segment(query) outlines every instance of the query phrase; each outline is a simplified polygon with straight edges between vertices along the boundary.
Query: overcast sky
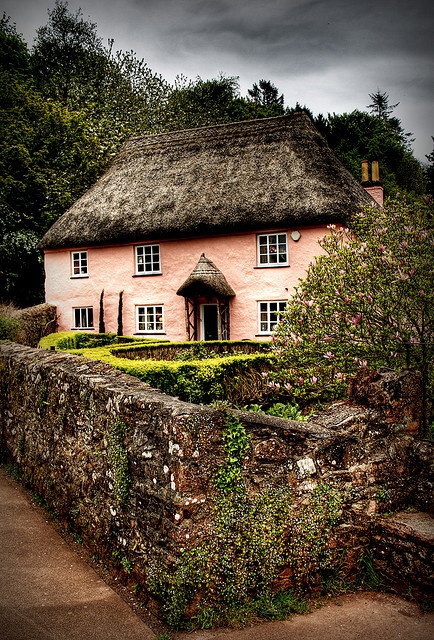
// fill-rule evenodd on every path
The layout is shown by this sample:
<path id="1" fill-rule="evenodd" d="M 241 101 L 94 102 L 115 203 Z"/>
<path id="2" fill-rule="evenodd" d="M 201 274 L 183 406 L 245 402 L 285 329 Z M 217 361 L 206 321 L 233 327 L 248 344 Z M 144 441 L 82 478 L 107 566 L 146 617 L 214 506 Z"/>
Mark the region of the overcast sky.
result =
<path id="1" fill-rule="evenodd" d="M 433 149 L 434 120 L 434 0 L 68 0 L 68 8 L 73 14 L 80 7 L 85 19 L 97 24 L 98 34 L 106 45 L 109 38 L 114 38 L 114 50 L 135 51 L 138 58 L 144 58 L 151 70 L 172 83 L 178 74 L 193 78 L 211 79 L 221 75 L 238 76 L 242 95 L 261 78 L 272 81 L 284 95 L 286 106 L 294 106 L 296 102 L 309 107 L 315 115 L 365 110 L 370 101 L 369 94 L 379 89 L 389 94 L 390 104 L 400 103 L 394 112 L 407 132 L 412 132 L 416 138 L 413 146 L 416 157 L 423 161 Z M 48 23 L 48 9 L 54 8 L 54 0 L 3 0 L 1 6 L 31 46 L 36 35 L 36 29 Z"/>

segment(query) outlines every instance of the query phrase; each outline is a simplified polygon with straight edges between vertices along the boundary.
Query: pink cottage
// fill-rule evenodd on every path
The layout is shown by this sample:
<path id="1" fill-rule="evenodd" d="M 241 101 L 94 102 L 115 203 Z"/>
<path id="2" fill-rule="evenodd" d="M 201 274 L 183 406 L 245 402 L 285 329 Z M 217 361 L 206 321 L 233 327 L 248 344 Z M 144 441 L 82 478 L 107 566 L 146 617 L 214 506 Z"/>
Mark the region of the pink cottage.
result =
<path id="1" fill-rule="evenodd" d="M 313 257 L 319 253 L 318 238 L 325 234 L 328 223 L 345 224 L 361 205 L 375 202 L 340 163 L 305 114 L 299 114 L 132 138 L 127 142 L 105 175 L 50 227 L 41 243 L 45 253 L 46 301 L 57 307 L 60 330 L 104 331 L 172 340 L 268 339 L 285 304 Z"/>

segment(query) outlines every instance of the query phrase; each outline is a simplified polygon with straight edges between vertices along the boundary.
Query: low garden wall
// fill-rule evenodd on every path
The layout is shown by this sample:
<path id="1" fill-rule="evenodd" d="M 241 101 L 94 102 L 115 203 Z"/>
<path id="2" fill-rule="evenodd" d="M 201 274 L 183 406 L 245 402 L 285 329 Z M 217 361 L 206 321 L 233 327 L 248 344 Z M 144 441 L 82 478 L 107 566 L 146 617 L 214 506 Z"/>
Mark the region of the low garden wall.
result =
<path id="1" fill-rule="evenodd" d="M 215 480 L 228 463 L 227 413 L 180 401 L 102 363 L 66 353 L 34 349 L 13 343 L 0 344 L 0 381 L 1 445 L 4 461 L 16 466 L 24 482 L 42 497 L 59 519 L 103 562 L 111 567 L 126 583 L 141 591 L 144 601 L 157 613 L 159 596 L 150 597 L 149 578 L 157 565 L 169 567 L 211 531 L 219 491 Z M 421 449 L 418 435 L 420 412 L 420 377 L 413 371 L 372 373 L 363 369 L 355 382 L 348 402 L 338 403 L 306 424 L 238 410 L 230 415 L 245 428 L 246 444 L 240 464 L 248 495 L 260 495 L 275 489 L 288 492 L 296 521 L 297 508 L 303 510 L 321 486 L 326 505 L 328 490 L 339 496 L 339 518 L 324 544 L 348 579 L 356 579 L 360 566 L 360 557 L 370 552 L 372 525 L 379 517 L 411 507 L 433 514 L 432 445 L 426 441 Z M 274 587 L 292 587 L 298 582 L 295 565 L 286 559 Z M 317 532 L 312 530 L 296 533 L 308 551 Z M 305 585 L 317 589 L 321 571 L 315 568 L 315 579 Z M 334 565 L 328 562 L 329 575 Z"/>

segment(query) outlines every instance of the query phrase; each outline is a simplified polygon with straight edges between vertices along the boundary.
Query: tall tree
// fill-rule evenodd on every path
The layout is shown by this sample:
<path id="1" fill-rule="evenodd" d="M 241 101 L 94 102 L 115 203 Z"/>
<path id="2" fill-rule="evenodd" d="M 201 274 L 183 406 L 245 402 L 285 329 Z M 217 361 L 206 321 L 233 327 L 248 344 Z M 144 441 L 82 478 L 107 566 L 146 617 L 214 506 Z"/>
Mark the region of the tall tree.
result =
<path id="1" fill-rule="evenodd" d="M 279 92 L 276 86 L 271 82 L 261 78 L 258 83 L 254 83 L 252 89 L 248 89 L 248 95 L 250 100 L 264 109 L 266 109 L 269 116 L 284 115 L 284 98 L 283 94 L 279 95 Z"/>
<path id="2" fill-rule="evenodd" d="M 221 77 L 209 80 L 203 80 L 199 77 L 194 81 L 189 80 L 182 75 L 176 79 L 175 86 L 168 98 L 165 121 L 163 125 L 164 129 L 169 130 L 199 127 L 245 119 L 244 102 L 239 95 L 239 88 L 238 77 Z"/>
<path id="3" fill-rule="evenodd" d="M 389 122 L 368 113 L 356 110 L 350 113 L 328 115 L 327 123 L 321 122 L 322 130 L 330 146 L 349 171 L 360 181 L 361 177 L 361 159 L 378 160 L 380 164 L 380 177 L 387 195 L 393 195 L 404 190 L 409 193 L 419 195 L 424 193 L 425 183 L 421 164 L 414 156 L 412 152 L 403 142 Z"/>
<path id="4" fill-rule="evenodd" d="M 301 281 L 281 318 L 273 342 L 280 362 L 279 385 L 290 390 L 306 387 L 313 392 L 321 386 L 331 391 L 349 374 L 353 374 L 362 363 L 372 366 L 384 365 L 394 367 L 411 366 L 421 369 L 426 387 L 434 385 L 434 292 L 432 286 L 434 275 L 434 212 L 432 203 L 419 201 L 409 204 L 402 200 L 386 201 L 384 208 L 369 208 L 352 218 L 351 230 L 333 227 L 321 241 L 324 254 L 317 258 Z"/>
<path id="5" fill-rule="evenodd" d="M 68 3 L 61 0 L 56 0 L 54 8 L 48 11 L 49 17 L 48 24 L 38 29 L 32 59 L 34 73 L 38 88 L 45 96 L 67 104 L 71 102 L 75 105 L 86 99 L 88 90 L 98 78 L 103 70 L 105 57 L 101 39 L 97 35 L 97 25 L 84 20 L 80 8 L 74 15 L 68 11 Z"/>
<path id="6" fill-rule="evenodd" d="M 424 169 L 424 172 L 427 185 L 427 192 L 434 198 L 434 149 L 429 155 L 426 155 L 428 162 Z M 432 141 L 434 144 L 434 137 L 432 137 Z"/>
<path id="7" fill-rule="evenodd" d="M 21 308 L 41 303 L 43 299 L 43 268 L 41 255 L 38 250 L 39 236 L 33 229 L 32 220 L 21 214 L 8 205 L 0 189 L 0 302 L 12 302 Z"/>
<path id="8" fill-rule="evenodd" d="M 401 103 L 392 104 L 394 105 L 389 104 L 389 97 L 387 93 L 382 91 L 378 88 L 376 92 L 368 95 L 372 101 L 372 103 L 366 107 L 370 110 L 371 115 L 380 119 L 385 123 L 387 123 L 401 143 L 408 149 L 414 140 L 412 133 L 406 133 L 400 121 L 396 116 L 392 117 L 392 113 L 396 107 Z"/>
<path id="9" fill-rule="evenodd" d="M 393 105 L 389 105 L 389 97 L 387 93 L 381 91 L 378 87 L 376 93 L 369 94 L 370 99 L 373 100 L 371 104 L 367 106 L 371 114 L 383 120 L 388 121 L 392 112 L 399 104 L 399 102 Z"/>

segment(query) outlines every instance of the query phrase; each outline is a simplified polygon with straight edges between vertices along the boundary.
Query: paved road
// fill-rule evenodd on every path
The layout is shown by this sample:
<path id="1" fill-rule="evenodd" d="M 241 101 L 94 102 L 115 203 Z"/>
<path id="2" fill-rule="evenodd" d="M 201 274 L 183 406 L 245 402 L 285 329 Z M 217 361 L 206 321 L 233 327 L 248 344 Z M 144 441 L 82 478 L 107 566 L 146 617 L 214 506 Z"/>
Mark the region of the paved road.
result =
<path id="1" fill-rule="evenodd" d="M 0 640 L 155 640 L 163 630 L 153 623 L 146 624 L 119 595 L 98 576 L 95 572 L 54 529 L 41 510 L 32 505 L 25 491 L 0 469 Z M 173 634 L 175 640 L 330 640 L 434 640 L 434 613 L 422 614 L 416 605 L 391 595 L 363 593 L 343 597 L 305 616 L 295 616 L 289 621 L 265 624 L 242 630 L 220 630 Z"/>
<path id="2" fill-rule="evenodd" d="M 71 547 L 54 529 L 39 510 L 31 505 L 24 490 L 14 482 L 0 468 L 0 639 L 5 640 L 154 640 L 156 635 L 132 610 L 126 602 L 102 580 L 88 564 L 75 553 Z"/>

